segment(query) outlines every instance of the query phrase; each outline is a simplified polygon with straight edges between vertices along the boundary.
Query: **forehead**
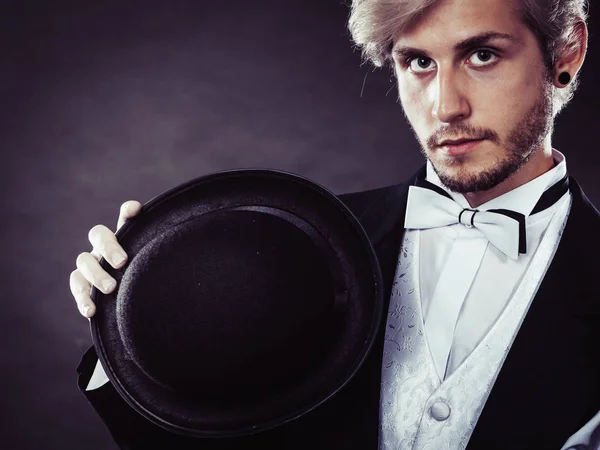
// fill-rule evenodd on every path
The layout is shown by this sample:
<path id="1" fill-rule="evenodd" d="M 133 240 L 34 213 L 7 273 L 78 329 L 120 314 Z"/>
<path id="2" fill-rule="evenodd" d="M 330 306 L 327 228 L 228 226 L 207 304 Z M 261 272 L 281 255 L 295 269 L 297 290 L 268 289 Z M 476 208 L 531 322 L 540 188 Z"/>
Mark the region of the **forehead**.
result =
<path id="1" fill-rule="evenodd" d="M 512 35 L 519 38 L 526 28 L 521 20 L 517 7 L 518 0 L 441 0 L 421 14 L 393 38 L 394 44 L 425 47 L 439 45 L 451 45 L 478 34 L 493 32 Z"/>

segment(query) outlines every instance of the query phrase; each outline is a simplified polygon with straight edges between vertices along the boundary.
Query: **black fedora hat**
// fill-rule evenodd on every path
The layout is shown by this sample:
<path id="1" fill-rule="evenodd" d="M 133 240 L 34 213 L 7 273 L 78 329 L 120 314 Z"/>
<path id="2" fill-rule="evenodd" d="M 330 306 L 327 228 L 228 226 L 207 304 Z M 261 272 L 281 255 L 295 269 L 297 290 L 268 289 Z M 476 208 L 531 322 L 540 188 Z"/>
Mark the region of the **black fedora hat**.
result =
<path id="1" fill-rule="evenodd" d="M 125 224 L 117 233 L 118 240 L 130 257 L 124 268 L 114 270 L 102 259 L 100 265 L 118 281 L 118 288 L 108 296 L 93 288 L 92 295 L 98 310 L 91 321 L 92 335 L 97 353 L 114 388 L 134 410 L 157 425 L 178 434 L 202 437 L 231 437 L 260 432 L 302 416 L 330 398 L 350 380 L 366 358 L 379 327 L 383 309 L 381 274 L 375 253 L 360 223 L 334 194 L 306 178 L 280 171 L 246 169 L 220 172 L 200 177 L 163 193 L 144 205 L 140 214 Z"/>

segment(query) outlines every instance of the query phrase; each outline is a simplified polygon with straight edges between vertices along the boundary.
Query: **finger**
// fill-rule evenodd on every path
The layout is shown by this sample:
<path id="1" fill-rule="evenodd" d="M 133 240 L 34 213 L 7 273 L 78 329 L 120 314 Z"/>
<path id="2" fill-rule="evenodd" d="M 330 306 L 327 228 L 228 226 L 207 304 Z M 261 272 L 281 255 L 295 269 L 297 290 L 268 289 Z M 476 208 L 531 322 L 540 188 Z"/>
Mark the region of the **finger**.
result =
<path id="1" fill-rule="evenodd" d="M 97 260 L 90 253 L 84 252 L 77 257 L 76 264 L 77 268 L 81 273 L 82 276 L 90 283 L 104 293 L 107 294 L 113 291 L 116 286 L 116 281 L 102 268 Z"/>
<path id="2" fill-rule="evenodd" d="M 117 230 L 129 219 L 133 217 L 138 214 L 141 210 L 142 206 L 140 202 L 134 200 L 130 200 L 123 203 L 120 208 L 120 213 L 117 225 Z"/>
<path id="3" fill-rule="evenodd" d="M 92 256 L 99 260 L 98 256 L 104 257 L 113 268 L 121 268 L 127 259 L 127 255 L 119 243 L 114 233 L 104 225 L 97 225 L 92 228 L 88 234 L 89 240 L 93 247 Z"/>
<path id="4" fill-rule="evenodd" d="M 92 249 L 92 251 L 90 251 L 90 253 L 96 260 L 101 261 L 99 260 L 103 257 L 97 249 Z"/>
<path id="5" fill-rule="evenodd" d="M 92 317 L 96 311 L 95 305 L 91 299 L 90 294 L 91 285 L 84 277 L 79 270 L 74 270 L 70 275 L 70 289 L 81 315 L 88 318 Z"/>

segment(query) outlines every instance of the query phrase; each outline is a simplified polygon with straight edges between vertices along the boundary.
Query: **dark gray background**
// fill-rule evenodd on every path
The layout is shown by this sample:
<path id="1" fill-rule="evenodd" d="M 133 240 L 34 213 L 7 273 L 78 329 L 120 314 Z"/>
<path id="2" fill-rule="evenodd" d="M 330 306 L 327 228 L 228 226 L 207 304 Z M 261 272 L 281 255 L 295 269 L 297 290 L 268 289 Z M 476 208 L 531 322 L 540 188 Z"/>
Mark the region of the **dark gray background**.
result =
<path id="1" fill-rule="evenodd" d="M 69 292 L 68 279 L 78 253 L 89 249 L 86 232 L 98 222 L 115 227 L 119 205 L 128 198 L 144 201 L 186 180 L 217 170 L 247 167 L 269 167 L 292 171 L 311 178 L 337 193 L 376 187 L 403 181 L 423 162 L 396 100 L 396 92 L 387 70 L 374 71 L 353 51 L 345 26 L 349 9 L 337 0 L 268 1 L 194 2 L 143 2 L 22 2 L 1 8 L 0 19 L 0 131 L 2 204 L 0 225 L 5 250 L 1 263 L 2 291 L 0 326 L 2 390 L 0 447 L 8 449 L 113 449 L 107 430 L 77 390 L 75 368 L 82 353 L 91 343 L 88 322 L 79 315 Z M 596 12 L 592 10 L 591 43 L 579 93 L 559 119 L 553 144 L 567 155 L 569 168 L 595 203 L 600 204 L 597 145 L 600 56 L 594 33 Z"/>

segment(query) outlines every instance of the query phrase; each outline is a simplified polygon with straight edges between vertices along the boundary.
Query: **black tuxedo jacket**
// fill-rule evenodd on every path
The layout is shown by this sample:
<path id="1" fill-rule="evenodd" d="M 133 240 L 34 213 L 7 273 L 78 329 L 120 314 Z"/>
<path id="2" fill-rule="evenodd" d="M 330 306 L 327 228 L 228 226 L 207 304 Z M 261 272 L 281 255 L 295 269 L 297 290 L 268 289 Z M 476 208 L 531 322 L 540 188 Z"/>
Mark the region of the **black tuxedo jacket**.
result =
<path id="1" fill-rule="evenodd" d="M 588 200 L 575 180 L 569 178 L 573 201 L 568 221 L 558 249 L 513 344 L 469 442 L 468 449 L 560 449 L 567 439 L 600 411 L 600 278 L 600 214 Z M 384 322 L 368 358 L 352 380 L 329 401 L 299 419 L 255 436 L 223 440 L 211 440 L 184 438 L 165 431 L 138 415 L 123 401 L 109 383 L 95 390 L 85 391 L 97 359 L 93 346 L 84 356 L 78 368 L 80 389 L 108 427 L 116 443 L 123 449 L 313 449 L 376 449 L 378 444 L 379 404 Z M 404 232 L 404 219 L 408 189 L 418 175 L 424 175 L 424 165 L 415 176 L 403 184 L 339 196 L 361 222 L 375 249 L 383 275 L 386 303 L 389 301 L 399 248 Z"/>

